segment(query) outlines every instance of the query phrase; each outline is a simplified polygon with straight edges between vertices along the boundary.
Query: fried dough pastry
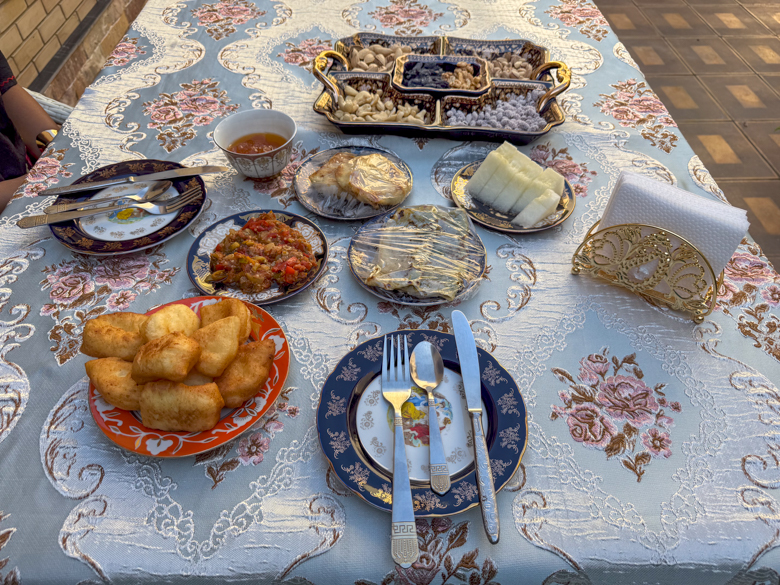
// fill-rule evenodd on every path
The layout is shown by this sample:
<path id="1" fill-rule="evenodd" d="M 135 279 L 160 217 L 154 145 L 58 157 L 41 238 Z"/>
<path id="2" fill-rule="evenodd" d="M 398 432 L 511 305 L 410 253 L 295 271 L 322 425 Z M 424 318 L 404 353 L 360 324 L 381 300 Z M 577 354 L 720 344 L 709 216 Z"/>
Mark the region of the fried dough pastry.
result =
<path id="1" fill-rule="evenodd" d="M 357 199 L 377 209 L 380 205 L 386 206 L 395 205 L 401 202 L 411 189 L 411 184 L 401 169 L 380 153 L 357 157 L 351 166 L 347 188 Z"/>
<path id="2" fill-rule="evenodd" d="M 182 382 L 184 384 L 188 386 L 199 386 L 212 383 L 214 381 L 213 377 L 207 376 L 200 374 L 197 370 L 193 369 Z"/>
<path id="3" fill-rule="evenodd" d="M 139 400 L 141 388 L 131 377 L 132 363 L 115 357 L 108 357 L 88 361 L 85 365 L 87 376 L 106 402 L 118 408 L 126 410 L 138 410 L 140 406 Z"/>
<path id="4" fill-rule="evenodd" d="M 239 408 L 244 402 L 258 393 L 268 379 L 275 352 L 275 343 L 271 340 L 262 340 L 249 343 L 240 347 L 235 359 L 215 381 L 224 400 L 227 408 Z"/>
<path id="5" fill-rule="evenodd" d="M 140 412 L 143 425 L 150 428 L 165 431 L 201 432 L 211 429 L 219 422 L 221 408 L 225 405 L 216 384 L 212 383 L 196 386 L 191 386 L 166 380 L 159 380 L 143 385 L 140 395 Z"/>
<path id="6" fill-rule="evenodd" d="M 139 348 L 143 345 L 144 341 L 140 331 L 147 318 L 147 316 L 128 312 L 101 315 L 86 322 L 83 330 L 81 352 L 91 357 L 102 358 L 115 357 L 128 361 L 132 361 Z"/>
<path id="7" fill-rule="evenodd" d="M 164 379 L 179 382 L 185 379 L 200 357 L 201 349 L 197 341 L 180 332 L 174 332 L 153 340 L 142 346 L 134 358 L 132 368 L 132 377 L 137 383 L 142 384 L 159 379 Z"/>
<path id="8" fill-rule="evenodd" d="M 216 377 L 221 375 L 228 366 L 236 357 L 239 347 L 239 337 L 241 330 L 241 324 L 238 317 L 230 316 L 208 324 L 192 334 L 192 339 L 198 342 L 202 351 L 196 367 L 197 371 L 206 376 Z"/>
<path id="9" fill-rule="evenodd" d="M 167 306 L 148 317 L 147 320 L 140 329 L 146 343 L 174 332 L 180 332 L 188 336 L 193 334 L 201 325 L 200 320 L 193 310 L 184 305 L 177 304 Z"/>
<path id="10" fill-rule="evenodd" d="M 354 154 L 345 152 L 336 154 L 332 157 L 321 167 L 308 177 L 313 188 L 325 194 L 332 194 L 338 191 L 339 186 L 341 186 L 336 173 L 340 165 L 356 158 Z"/>
<path id="11" fill-rule="evenodd" d="M 239 340 L 239 345 L 245 343 L 249 337 L 252 328 L 251 315 L 250 311 L 244 302 L 237 299 L 229 298 L 225 298 L 214 304 L 202 306 L 200 310 L 201 326 L 205 327 L 214 322 L 229 316 L 235 316 L 239 318 L 241 325 Z"/>

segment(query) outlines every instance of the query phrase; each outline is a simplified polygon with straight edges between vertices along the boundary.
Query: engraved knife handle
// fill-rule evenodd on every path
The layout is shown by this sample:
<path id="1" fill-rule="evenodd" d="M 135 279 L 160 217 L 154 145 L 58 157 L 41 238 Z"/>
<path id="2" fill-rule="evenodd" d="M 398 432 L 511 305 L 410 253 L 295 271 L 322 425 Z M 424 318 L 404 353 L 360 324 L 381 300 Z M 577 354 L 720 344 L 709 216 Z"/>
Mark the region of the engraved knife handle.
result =
<path id="1" fill-rule="evenodd" d="M 119 210 L 123 210 L 133 206 L 132 204 L 120 204 L 116 203 L 111 205 L 98 208 L 94 208 L 88 209 L 29 216 L 23 218 L 17 222 L 17 226 L 21 228 L 31 228 L 54 223 L 58 223 L 111 212 Z"/>
<path id="2" fill-rule="evenodd" d="M 433 491 L 443 496 L 451 488 L 451 482 L 439 425 L 434 396 L 432 390 L 428 395 L 429 446 L 429 466 L 431 487 Z"/>
<path id="3" fill-rule="evenodd" d="M 489 539 L 492 544 L 496 544 L 499 540 L 499 533 L 500 529 L 495 489 L 489 459 L 487 446 L 482 425 L 481 412 L 470 412 L 474 437 L 475 459 L 477 482 L 481 505 L 484 527 Z"/>
<path id="4" fill-rule="evenodd" d="M 418 559 L 419 553 L 415 519 L 406 456 L 401 412 L 396 411 L 394 419 L 394 455 L 393 478 L 391 554 L 394 561 L 402 567 L 407 568 Z"/>

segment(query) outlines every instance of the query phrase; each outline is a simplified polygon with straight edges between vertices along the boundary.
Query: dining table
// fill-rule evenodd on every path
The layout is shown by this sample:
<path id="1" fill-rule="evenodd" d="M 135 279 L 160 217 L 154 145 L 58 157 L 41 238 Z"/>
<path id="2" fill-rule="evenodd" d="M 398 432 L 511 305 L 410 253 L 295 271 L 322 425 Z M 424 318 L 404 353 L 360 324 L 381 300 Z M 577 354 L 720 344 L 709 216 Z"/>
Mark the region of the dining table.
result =
<path id="1" fill-rule="evenodd" d="M 0 584 L 208 583 L 468 585 L 523 584 L 780 584 L 780 276 L 747 233 L 724 271 L 714 310 L 701 321 L 591 275 L 572 273 L 572 256 L 606 204 L 621 172 L 627 170 L 727 204 L 725 197 L 600 11 L 587 0 L 149 0 L 0 218 Z M 348 265 L 348 245 L 362 223 L 321 218 L 298 203 L 292 179 L 307 155 L 348 145 L 388 149 L 408 164 L 415 180 L 405 205 L 454 206 L 449 185 L 457 168 L 490 152 L 500 143 L 454 137 L 345 134 L 311 107 L 324 88 L 311 73 L 317 55 L 359 31 L 396 35 L 529 40 L 572 69 L 571 88 L 556 98 L 566 120 L 519 150 L 567 178 L 577 199 L 572 216 L 550 230 L 512 235 L 475 225 L 487 252 L 485 271 L 471 297 L 429 306 L 410 306 L 378 298 L 358 284 Z M 80 344 L 86 321 L 105 312 L 136 312 L 201 294 L 188 278 L 187 253 L 199 234 L 224 217 L 260 209 L 296 213 L 317 224 L 328 240 L 325 272 L 313 285 L 293 297 L 262 307 L 280 324 L 290 348 L 289 375 L 274 405 L 242 435 L 195 456 L 165 457 L 136 453 L 111 442 L 93 420 Z M 462 512 L 455 514 L 432 498 L 415 498 L 420 559 L 407 569 L 394 564 L 390 554 L 390 516 L 338 478 L 345 470 L 325 457 L 322 446 L 338 439 L 316 422 L 327 380 L 355 381 L 363 365 L 343 358 L 367 342 L 396 331 L 436 340 L 453 333 L 451 313 L 464 312 L 480 349 L 504 368 L 483 373 L 483 386 L 514 381 L 519 392 L 497 402 L 497 412 L 525 414 L 525 420 L 488 437 L 520 461 L 497 494 L 500 540 L 492 545 L 485 533 L 475 491 L 457 491 Z M 151 161 L 228 166 L 228 171 L 202 176 L 208 197 L 199 214 L 173 237 L 159 243 L 138 237 L 137 247 L 99 253 L 99 242 L 89 239 L 65 245 L 47 225 L 23 231 L 16 222 L 49 206 L 55 198 L 39 194 L 115 163 L 141 165 Z M 290 164 L 273 179 L 251 179 L 235 171 L 212 139 L 216 124 L 236 112 L 265 107 L 285 112 L 298 123 Z"/>

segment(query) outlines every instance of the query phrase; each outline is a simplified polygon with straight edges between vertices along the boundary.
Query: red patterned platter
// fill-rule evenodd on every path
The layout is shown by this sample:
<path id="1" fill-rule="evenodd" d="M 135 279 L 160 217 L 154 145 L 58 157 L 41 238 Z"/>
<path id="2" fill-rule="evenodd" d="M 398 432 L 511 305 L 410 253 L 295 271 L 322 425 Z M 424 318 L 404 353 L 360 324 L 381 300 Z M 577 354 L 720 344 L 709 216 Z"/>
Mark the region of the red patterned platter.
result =
<path id="1" fill-rule="evenodd" d="M 195 433 L 159 431 L 145 427 L 141 422 L 139 413 L 116 408 L 105 402 L 91 383 L 89 389 L 89 402 L 90 410 L 97 424 L 110 440 L 122 447 L 138 454 L 160 457 L 181 457 L 195 455 L 215 448 L 237 437 L 246 431 L 261 418 L 276 400 L 284 386 L 289 371 L 290 351 L 286 337 L 279 323 L 263 309 L 246 302 L 252 316 L 252 329 L 250 340 L 272 339 L 276 345 L 272 371 L 266 384 L 258 394 L 236 409 L 223 409 L 219 423 L 212 430 Z M 174 301 L 150 310 L 146 315 L 151 315 L 167 305 L 184 304 L 199 314 L 202 306 L 216 303 L 223 298 L 215 296 L 201 296 Z"/>

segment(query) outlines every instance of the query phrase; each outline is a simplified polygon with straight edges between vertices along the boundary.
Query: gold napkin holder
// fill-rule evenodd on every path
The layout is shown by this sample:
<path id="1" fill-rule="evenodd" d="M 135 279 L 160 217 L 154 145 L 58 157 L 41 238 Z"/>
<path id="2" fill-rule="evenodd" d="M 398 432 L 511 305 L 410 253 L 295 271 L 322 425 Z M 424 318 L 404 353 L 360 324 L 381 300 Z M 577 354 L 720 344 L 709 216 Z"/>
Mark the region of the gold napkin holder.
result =
<path id="1" fill-rule="evenodd" d="M 572 257 L 572 273 L 577 274 L 585 272 L 602 278 L 642 296 L 669 305 L 672 309 L 693 314 L 693 321 L 698 324 L 714 310 L 718 289 L 723 281 L 723 271 L 717 278 L 707 258 L 685 238 L 669 230 L 646 224 L 621 224 L 598 230 L 599 220 L 590 229 Z"/>

